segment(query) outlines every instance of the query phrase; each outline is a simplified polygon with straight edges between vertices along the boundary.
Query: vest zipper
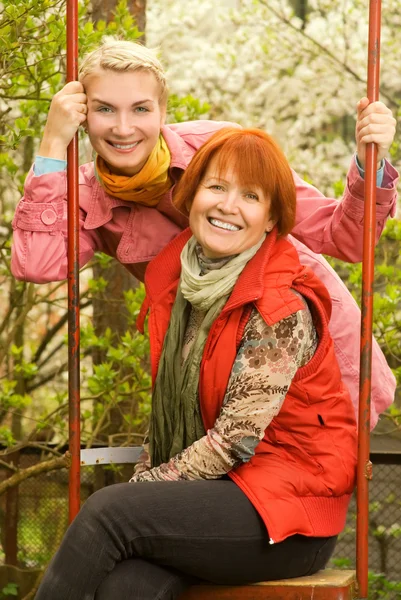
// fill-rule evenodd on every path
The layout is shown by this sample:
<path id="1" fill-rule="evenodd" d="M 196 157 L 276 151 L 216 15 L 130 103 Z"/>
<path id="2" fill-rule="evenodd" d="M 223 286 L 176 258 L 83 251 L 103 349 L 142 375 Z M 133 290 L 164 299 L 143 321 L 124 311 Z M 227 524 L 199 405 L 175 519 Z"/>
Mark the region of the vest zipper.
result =
<path id="1" fill-rule="evenodd" d="M 269 545 L 271 545 L 275 544 L 275 542 L 271 537 L 269 540 Z"/>

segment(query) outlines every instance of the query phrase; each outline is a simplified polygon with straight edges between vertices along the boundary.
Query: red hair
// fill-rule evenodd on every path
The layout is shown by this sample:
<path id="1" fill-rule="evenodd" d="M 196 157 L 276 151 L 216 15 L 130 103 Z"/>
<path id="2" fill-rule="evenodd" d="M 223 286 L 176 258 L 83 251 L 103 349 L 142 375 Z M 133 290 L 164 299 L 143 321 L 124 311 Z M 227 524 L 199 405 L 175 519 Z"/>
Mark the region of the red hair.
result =
<path id="1" fill-rule="evenodd" d="M 212 159 L 217 158 L 217 169 L 220 174 L 224 174 L 229 168 L 235 172 L 239 186 L 246 187 L 259 187 L 271 202 L 271 218 L 276 221 L 279 235 L 287 235 L 295 225 L 296 197 L 296 191 L 292 171 L 284 154 L 276 142 L 266 133 L 257 129 L 240 129 L 232 127 L 227 127 L 216 132 L 198 149 L 175 189 L 174 196 L 174 203 L 179 210 L 188 215 L 195 195 L 200 184 Z"/>

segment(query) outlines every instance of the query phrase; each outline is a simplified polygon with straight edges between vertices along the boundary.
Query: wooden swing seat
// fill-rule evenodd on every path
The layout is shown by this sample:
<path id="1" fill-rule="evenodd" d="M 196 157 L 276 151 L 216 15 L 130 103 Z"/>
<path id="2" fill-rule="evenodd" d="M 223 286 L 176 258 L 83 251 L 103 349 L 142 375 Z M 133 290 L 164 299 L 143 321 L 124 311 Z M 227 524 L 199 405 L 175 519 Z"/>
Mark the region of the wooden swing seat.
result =
<path id="1" fill-rule="evenodd" d="M 353 600 L 356 596 L 356 582 L 355 571 L 347 570 L 341 570 L 325 569 L 311 576 L 283 580 L 264 582 L 249 585 L 237 586 L 196 585 L 189 588 L 185 593 L 180 596 L 180 600 Z"/>
<path id="2" fill-rule="evenodd" d="M 204 584 L 191 586 L 185 593 L 180 596 L 180 600 L 353 600 L 356 596 L 356 580 L 355 571 L 349 570 L 343 570 L 325 569 L 311 576 L 282 580 L 263 582 L 241 586 L 231 586 Z M 109 464 L 137 463 L 142 447 L 106 447 L 81 450 L 81 466 Z"/>

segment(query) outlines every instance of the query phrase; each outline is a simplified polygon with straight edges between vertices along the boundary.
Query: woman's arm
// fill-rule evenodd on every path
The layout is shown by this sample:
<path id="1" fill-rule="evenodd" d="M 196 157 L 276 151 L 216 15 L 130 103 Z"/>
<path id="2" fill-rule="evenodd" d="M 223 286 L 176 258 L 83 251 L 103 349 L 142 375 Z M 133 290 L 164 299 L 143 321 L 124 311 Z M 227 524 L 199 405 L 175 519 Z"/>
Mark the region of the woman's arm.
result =
<path id="1" fill-rule="evenodd" d="M 43 283 L 64 280 L 67 276 L 67 187 L 65 171 L 55 172 L 36 177 L 32 169 L 26 179 L 24 196 L 18 205 L 13 222 L 14 233 L 13 237 L 11 271 L 17 279 L 31 281 L 35 283 Z M 79 217 L 80 237 L 80 266 L 86 264 L 97 250 L 103 250 L 100 237 L 96 230 L 85 230 L 84 223 L 86 214 L 84 210 L 80 209 Z M 91 188 L 80 168 L 80 205 L 84 204 L 91 196 Z"/>
<path id="2" fill-rule="evenodd" d="M 245 462 L 249 461 L 272 419 L 278 414 L 294 376 L 299 367 L 308 362 L 313 355 L 316 347 L 316 336 L 309 309 L 305 306 L 305 310 L 300 311 L 271 327 L 267 326 L 258 313 L 254 311 L 244 331 L 244 336 L 235 361 L 222 408 L 214 427 L 208 431 L 206 435 L 166 463 L 144 472 L 135 474 L 131 481 L 192 480 L 218 478 Z"/>
<path id="3" fill-rule="evenodd" d="M 315 188 L 304 181 L 295 173 L 294 177 L 297 191 L 297 222 L 292 234 L 315 253 L 322 253 L 351 262 L 358 262 L 362 260 L 363 219 L 364 213 L 364 181 L 359 172 L 354 157 L 347 178 L 346 188 L 342 201 L 327 198 Z M 367 99 L 363 98 L 358 104 L 356 130 L 357 154 L 360 165 L 364 168 L 367 143 L 374 142 L 378 148 L 378 168 L 386 155 L 395 135 L 395 121 L 390 110 L 382 103 L 378 102 L 368 105 Z M 388 216 L 394 216 L 396 208 L 398 172 L 385 160 L 383 181 L 380 188 L 377 188 L 376 207 L 376 241 L 379 239 Z"/>
<path id="4" fill-rule="evenodd" d="M 64 168 L 68 145 L 80 126 L 86 121 L 87 101 L 82 83 L 74 81 L 68 83 L 53 97 L 39 151 L 39 159 L 42 163 L 48 160 L 46 167 L 35 174 L 33 168 L 28 175 L 25 184 L 25 193 L 17 208 L 13 224 L 14 229 L 11 267 L 13 275 L 18 279 L 40 283 L 63 280 L 67 277 L 67 225 L 66 220 L 67 202 L 66 174 Z M 80 266 L 84 265 L 92 256 L 95 250 L 100 250 L 99 236 L 93 231 L 84 231 L 85 212 L 81 208 L 79 217 L 80 235 Z M 80 198 L 86 195 L 80 170 Z"/>

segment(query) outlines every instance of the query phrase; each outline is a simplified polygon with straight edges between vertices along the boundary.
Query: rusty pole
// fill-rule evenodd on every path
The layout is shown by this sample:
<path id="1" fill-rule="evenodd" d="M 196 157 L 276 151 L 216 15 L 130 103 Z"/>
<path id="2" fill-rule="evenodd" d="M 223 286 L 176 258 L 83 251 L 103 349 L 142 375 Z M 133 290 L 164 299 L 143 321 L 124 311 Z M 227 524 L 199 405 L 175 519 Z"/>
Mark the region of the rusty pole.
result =
<path id="1" fill-rule="evenodd" d="M 69 448 L 72 460 L 69 475 L 69 518 L 70 522 L 74 519 L 80 508 L 80 338 L 79 305 L 80 300 L 79 291 L 79 199 L 78 176 L 78 134 L 76 134 L 67 149 L 67 187 L 68 209 L 68 362 L 69 382 L 68 386 L 69 396 Z M 78 0 L 67 0 L 67 82 L 78 80 Z"/>
<path id="2" fill-rule="evenodd" d="M 357 505 L 357 576 L 359 591 L 358 595 L 361 600 L 368 598 L 368 541 L 369 519 L 369 481 L 372 476 L 372 466 L 370 460 L 370 415 L 373 306 L 374 257 L 376 222 L 376 189 L 377 147 L 372 142 L 367 148 L 365 171 L 365 204 L 362 279 L 361 354 L 358 438 Z M 379 98 L 380 50 L 381 0 L 370 0 L 369 13 L 368 72 L 367 94 L 370 102 L 376 102 Z"/>

